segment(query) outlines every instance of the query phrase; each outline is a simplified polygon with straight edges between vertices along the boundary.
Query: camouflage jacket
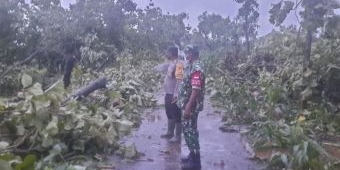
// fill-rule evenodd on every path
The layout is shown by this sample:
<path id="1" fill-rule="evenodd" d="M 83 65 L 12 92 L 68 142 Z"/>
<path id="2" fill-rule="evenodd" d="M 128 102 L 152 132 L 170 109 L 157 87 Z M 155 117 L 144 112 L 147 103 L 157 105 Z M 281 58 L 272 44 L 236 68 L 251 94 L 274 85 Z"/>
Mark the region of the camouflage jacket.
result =
<path id="1" fill-rule="evenodd" d="M 191 95 L 192 90 L 192 86 L 191 82 L 192 76 L 195 72 L 200 72 L 200 78 L 202 83 L 200 91 L 194 110 L 196 112 L 202 111 L 203 109 L 204 96 L 205 86 L 205 78 L 203 64 L 198 60 L 194 62 L 194 63 L 186 65 L 184 71 L 184 75 L 183 80 L 179 87 L 178 97 L 178 101 L 177 103 L 180 108 L 184 109 L 185 106 L 189 100 Z"/>

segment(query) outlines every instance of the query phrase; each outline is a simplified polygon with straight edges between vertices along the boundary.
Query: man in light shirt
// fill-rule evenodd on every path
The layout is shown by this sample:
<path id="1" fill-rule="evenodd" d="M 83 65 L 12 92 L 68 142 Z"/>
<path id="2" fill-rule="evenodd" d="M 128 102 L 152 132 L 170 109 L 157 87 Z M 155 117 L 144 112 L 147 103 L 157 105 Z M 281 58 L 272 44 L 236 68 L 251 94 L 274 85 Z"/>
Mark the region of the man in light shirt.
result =
<path id="1" fill-rule="evenodd" d="M 170 46 L 172 47 L 168 47 L 166 55 L 168 62 L 156 66 L 154 70 L 160 72 L 165 73 L 164 85 L 165 95 L 165 109 L 168 120 L 168 125 L 166 134 L 161 135 L 161 139 L 162 138 L 170 139 L 169 142 L 180 142 L 181 140 L 182 127 L 181 122 L 181 109 L 176 105 L 179 84 L 183 76 L 183 63 L 178 61 L 178 48 L 174 46 Z"/>

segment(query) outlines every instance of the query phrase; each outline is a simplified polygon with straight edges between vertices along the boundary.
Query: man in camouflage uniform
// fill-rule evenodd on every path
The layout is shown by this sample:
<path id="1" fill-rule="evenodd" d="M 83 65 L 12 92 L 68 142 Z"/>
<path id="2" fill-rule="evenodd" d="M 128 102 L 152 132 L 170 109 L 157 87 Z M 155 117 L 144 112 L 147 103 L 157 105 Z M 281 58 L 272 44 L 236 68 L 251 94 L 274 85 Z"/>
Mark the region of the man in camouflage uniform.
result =
<path id="1" fill-rule="evenodd" d="M 185 68 L 183 80 L 180 86 L 178 96 L 178 106 L 183 109 L 182 127 L 185 141 L 190 151 L 188 157 L 182 159 L 182 169 L 201 169 L 200 155 L 199 134 L 197 128 L 197 124 L 198 116 L 199 112 L 203 110 L 203 105 L 205 85 L 205 79 L 203 67 L 202 63 L 199 60 L 199 52 L 197 46 L 187 46 L 185 52 L 188 63 Z"/>

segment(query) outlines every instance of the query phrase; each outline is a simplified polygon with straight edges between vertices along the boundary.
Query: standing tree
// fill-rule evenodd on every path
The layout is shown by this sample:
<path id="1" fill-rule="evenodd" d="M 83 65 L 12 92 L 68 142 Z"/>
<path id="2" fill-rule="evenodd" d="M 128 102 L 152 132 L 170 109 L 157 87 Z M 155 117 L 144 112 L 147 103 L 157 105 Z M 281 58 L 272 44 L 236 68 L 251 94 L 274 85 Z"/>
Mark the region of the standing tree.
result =
<path id="1" fill-rule="evenodd" d="M 242 27 L 244 34 L 246 42 L 247 49 L 247 53 L 250 54 L 251 48 L 251 40 L 255 39 L 257 34 L 258 22 L 259 14 L 258 9 L 259 5 L 257 1 L 258 0 L 234 0 L 238 3 L 239 3 L 243 5 L 239 8 L 237 16 L 237 19 Z"/>
<path id="2" fill-rule="evenodd" d="M 232 28 L 231 29 L 231 46 L 233 58 L 236 61 L 234 62 L 238 62 L 242 59 L 240 57 L 242 56 L 240 55 L 241 49 L 241 40 L 242 32 L 239 28 L 239 23 L 238 25 L 237 21 L 233 21 L 231 24 Z"/>
<path id="3" fill-rule="evenodd" d="M 202 36 L 205 43 L 209 50 L 215 50 L 219 48 L 219 47 L 226 48 L 227 43 L 230 42 L 231 22 L 229 18 L 224 18 L 221 16 L 217 14 L 209 14 L 205 11 L 203 14 L 198 17 L 199 22 L 198 27 L 198 31 L 201 36 Z"/>
<path id="4" fill-rule="evenodd" d="M 155 50 L 156 51 L 164 48 L 169 45 L 176 45 L 180 46 L 181 39 L 187 32 L 184 21 L 188 17 L 186 13 L 174 14 L 163 14 L 161 8 L 154 6 L 152 0 L 149 5 L 143 10 L 138 10 L 137 19 L 136 23 L 132 26 L 132 30 L 135 30 L 135 35 L 131 34 L 129 38 L 130 38 L 131 45 L 133 49 L 139 49 L 139 48 Z"/>
<path id="5" fill-rule="evenodd" d="M 0 58 L 0 63 L 9 64 L 18 61 L 23 60 L 25 56 L 25 52 L 27 45 L 26 41 L 30 38 L 24 36 L 25 32 L 25 27 L 27 24 L 27 17 L 28 5 L 24 2 L 20 0 L 0 0 Z"/>
<path id="6" fill-rule="evenodd" d="M 278 3 L 272 5 L 272 9 L 270 11 L 271 16 L 270 17 L 270 22 L 278 27 L 284 21 L 290 11 L 294 9 L 296 10 L 300 5 L 303 9 L 300 13 L 301 18 L 303 19 L 301 23 L 302 28 L 306 31 L 306 41 L 303 64 L 304 68 L 307 68 L 310 64 L 310 60 L 311 50 L 313 38 L 313 34 L 316 33 L 317 29 L 323 27 L 327 19 L 334 15 L 334 9 L 339 7 L 339 3 L 335 0 L 302 0 L 294 6 L 294 2 L 290 1 L 281 1 Z"/>

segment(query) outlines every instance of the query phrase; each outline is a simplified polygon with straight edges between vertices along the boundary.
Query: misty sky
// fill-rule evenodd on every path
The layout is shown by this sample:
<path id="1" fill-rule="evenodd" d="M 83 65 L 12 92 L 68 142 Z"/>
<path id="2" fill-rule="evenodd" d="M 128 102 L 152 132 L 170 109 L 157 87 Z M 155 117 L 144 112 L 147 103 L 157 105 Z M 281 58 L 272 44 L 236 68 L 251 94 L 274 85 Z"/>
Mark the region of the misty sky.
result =
<path id="1" fill-rule="evenodd" d="M 192 26 L 196 27 L 198 23 L 197 17 L 205 11 L 207 11 L 210 13 L 214 13 L 219 14 L 225 17 L 230 16 L 231 20 L 236 16 L 238 9 L 238 5 L 232 0 L 153 0 L 154 4 L 162 9 L 164 13 L 169 12 L 172 14 L 177 14 L 182 12 L 189 13 L 189 19 L 185 22 Z M 259 8 L 260 14 L 259 23 L 260 27 L 258 31 L 259 35 L 263 35 L 269 32 L 274 28 L 269 22 L 269 15 L 268 11 L 271 9 L 271 4 L 280 1 L 278 0 L 259 0 L 259 4 L 260 4 Z M 132 0 L 137 3 L 139 8 L 143 8 L 149 4 L 150 0 Z M 295 15 L 291 14 L 285 22 L 285 26 L 293 23 L 297 23 L 297 19 L 296 19 Z M 64 7 L 67 7 L 69 3 L 75 2 L 75 0 L 61 0 Z"/>

